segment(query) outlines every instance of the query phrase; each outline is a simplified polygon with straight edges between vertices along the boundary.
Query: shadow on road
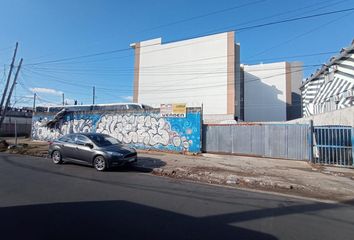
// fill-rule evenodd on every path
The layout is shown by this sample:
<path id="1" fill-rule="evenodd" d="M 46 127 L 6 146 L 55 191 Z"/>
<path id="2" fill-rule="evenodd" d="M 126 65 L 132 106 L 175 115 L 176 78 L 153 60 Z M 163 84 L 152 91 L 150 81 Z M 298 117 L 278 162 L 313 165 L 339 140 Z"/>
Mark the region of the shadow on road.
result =
<path id="1" fill-rule="evenodd" d="M 227 224 L 228 218 L 223 219 L 222 215 L 213 220 L 213 217 L 205 218 L 199 218 L 180 214 L 164 210 L 124 201 L 98 201 L 93 202 L 56 203 L 50 204 L 31 205 L 0 208 L 0 224 L 2 231 L 1 235 L 3 239 L 34 239 L 38 240 L 43 239 L 141 239 L 168 239 L 170 240 L 193 239 L 278 239 L 271 235 L 255 231 L 233 226 Z"/>
<path id="2" fill-rule="evenodd" d="M 148 173 L 152 172 L 154 168 L 159 168 L 166 165 L 167 164 L 163 161 L 162 161 L 159 159 L 148 157 L 140 157 L 139 155 L 138 161 L 136 164 L 129 166 L 129 165 L 112 169 L 108 171 L 114 171 L 131 172 L 129 171 L 136 172 L 141 172 Z"/>
<path id="3" fill-rule="evenodd" d="M 133 165 L 128 165 L 117 167 L 111 168 L 105 171 L 108 172 L 139 172 L 148 173 L 152 172 L 154 168 L 158 168 L 166 165 L 166 163 L 165 162 L 155 158 L 147 157 L 139 157 L 137 163 Z M 70 162 L 66 162 L 62 164 L 71 165 L 75 165 L 90 168 L 92 168 L 92 166 L 82 165 L 76 163 Z"/>

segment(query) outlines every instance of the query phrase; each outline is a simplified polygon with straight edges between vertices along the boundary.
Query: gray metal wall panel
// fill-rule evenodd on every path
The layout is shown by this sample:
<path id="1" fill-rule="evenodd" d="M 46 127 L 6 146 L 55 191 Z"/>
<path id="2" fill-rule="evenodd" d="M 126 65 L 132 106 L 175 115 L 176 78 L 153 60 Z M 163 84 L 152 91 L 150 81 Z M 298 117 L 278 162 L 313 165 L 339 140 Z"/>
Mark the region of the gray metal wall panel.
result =
<path id="1" fill-rule="evenodd" d="M 258 156 L 299 160 L 309 160 L 309 147 L 308 137 L 310 129 L 308 125 L 299 125 L 293 124 L 281 125 L 264 124 L 260 125 L 222 125 L 218 126 L 212 125 L 203 127 L 204 144 L 203 149 L 207 152 L 216 152 L 251 155 Z"/>
<path id="2" fill-rule="evenodd" d="M 251 147 L 252 141 L 250 129 L 248 126 L 239 126 L 235 128 L 235 126 L 233 126 L 233 144 L 234 142 L 233 149 L 233 153 L 247 154 L 251 154 Z"/>
<path id="3" fill-rule="evenodd" d="M 289 145 L 288 147 L 287 134 L 287 126 L 283 125 L 278 125 L 272 126 L 274 125 L 268 125 L 269 129 L 270 129 L 268 138 L 269 138 L 269 147 L 271 152 L 271 156 L 270 154 L 269 157 L 282 158 L 287 158 L 288 156 L 287 154 Z"/>
<path id="4" fill-rule="evenodd" d="M 308 151 L 307 147 L 308 145 L 308 141 L 307 134 L 308 128 L 309 127 L 300 125 L 298 126 L 294 126 L 288 127 L 287 142 L 288 140 L 288 157 L 286 158 L 295 159 L 307 159 L 308 157 Z"/>
<path id="5" fill-rule="evenodd" d="M 251 148 L 252 155 L 256 155 L 263 156 L 264 154 L 265 149 L 264 138 L 264 126 L 258 125 L 260 126 L 249 126 L 249 127 L 251 130 L 252 135 Z"/>
<path id="6" fill-rule="evenodd" d="M 218 152 L 218 128 L 216 127 L 210 127 L 208 126 L 206 130 L 207 130 L 206 135 L 206 140 L 205 138 L 206 144 L 206 151 L 213 152 Z"/>
<path id="7" fill-rule="evenodd" d="M 219 127 L 218 136 L 218 148 L 219 152 L 227 153 L 231 153 L 232 151 L 232 137 L 231 126 L 222 126 L 224 127 Z"/>
<path id="8" fill-rule="evenodd" d="M 297 159 L 298 155 L 297 152 L 302 150 L 302 147 L 298 139 L 301 139 L 301 129 L 296 126 L 287 129 L 287 141 L 289 146 L 294 146 L 288 148 L 288 153 L 287 151 L 288 158 L 290 158 Z"/>

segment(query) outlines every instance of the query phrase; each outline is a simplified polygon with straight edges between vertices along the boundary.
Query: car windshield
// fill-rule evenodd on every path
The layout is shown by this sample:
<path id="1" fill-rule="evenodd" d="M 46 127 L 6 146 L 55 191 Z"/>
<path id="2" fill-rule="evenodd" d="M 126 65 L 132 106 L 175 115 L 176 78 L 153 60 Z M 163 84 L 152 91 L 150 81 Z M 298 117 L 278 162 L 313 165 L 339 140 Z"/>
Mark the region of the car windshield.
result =
<path id="1" fill-rule="evenodd" d="M 113 145 L 120 144 L 118 140 L 110 136 L 106 135 L 88 135 L 87 137 L 91 140 L 98 146 L 100 147 Z"/>

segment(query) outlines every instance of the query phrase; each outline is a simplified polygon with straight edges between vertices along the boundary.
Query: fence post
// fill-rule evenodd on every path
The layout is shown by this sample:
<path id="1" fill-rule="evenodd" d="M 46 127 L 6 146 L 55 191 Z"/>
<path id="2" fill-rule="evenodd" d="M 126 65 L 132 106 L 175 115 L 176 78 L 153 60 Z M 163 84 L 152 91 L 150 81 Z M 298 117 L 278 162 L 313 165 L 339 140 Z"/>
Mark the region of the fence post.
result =
<path id="1" fill-rule="evenodd" d="M 313 124 L 313 120 L 310 120 L 310 124 L 309 129 L 310 129 L 309 142 L 310 149 L 309 150 L 309 159 L 313 164 L 313 157 L 314 159 L 313 152 L 314 142 L 313 137 L 314 129 Z"/>
<path id="2" fill-rule="evenodd" d="M 354 166 L 354 128 L 352 128 L 351 131 L 351 140 L 352 154 L 352 166 Z"/>

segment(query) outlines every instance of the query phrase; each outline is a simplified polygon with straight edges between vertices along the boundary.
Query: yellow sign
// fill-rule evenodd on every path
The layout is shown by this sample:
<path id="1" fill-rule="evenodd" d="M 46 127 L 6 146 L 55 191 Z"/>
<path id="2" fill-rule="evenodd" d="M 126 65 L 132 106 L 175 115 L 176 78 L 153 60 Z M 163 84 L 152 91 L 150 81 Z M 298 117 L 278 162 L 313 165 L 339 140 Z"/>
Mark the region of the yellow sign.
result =
<path id="1" fill-rule="evenodd" d="M 161 104 L 160 107 L 160 113 L 161 117 L 168 117 L 181 118 L 185 118 L 186 116 L 186 104 L 184 103 L 179 103 L 177 104 Z"/>

